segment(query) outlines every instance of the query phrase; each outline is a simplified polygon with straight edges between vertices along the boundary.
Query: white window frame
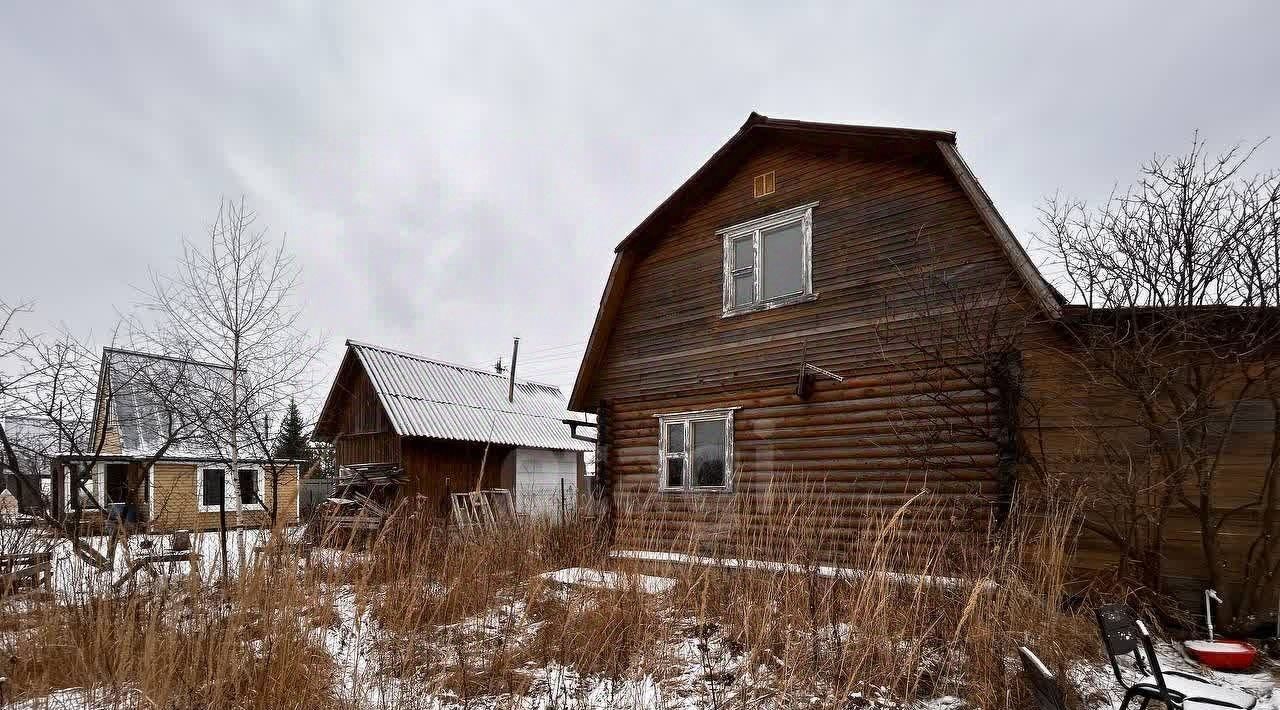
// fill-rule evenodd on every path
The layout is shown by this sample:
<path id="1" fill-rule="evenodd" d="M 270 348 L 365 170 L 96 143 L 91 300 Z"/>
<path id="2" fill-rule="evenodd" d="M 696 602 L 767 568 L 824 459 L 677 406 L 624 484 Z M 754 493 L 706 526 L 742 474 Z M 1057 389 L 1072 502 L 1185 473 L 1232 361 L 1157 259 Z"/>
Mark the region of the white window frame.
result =
<path id="1" fill-rule="evenodd" d="M 722 317 L 728 317 L 816 299 L 812 284 L 812 211 L 819 203 L 815 201 L 783 211 L 717 230 L 716 234 L 721 236 L 723 244 L 722 305 Z M 763 232 L 794 223 L 800 224 L 802 233 L 802 291 L 763 300 L 762 296 L 763 253 L 761 242 Z M 734 275 L 752 272 L 753 280 L 753 303 L 734 305 Z M 751 267 L 734 268 L 733 244 L 740 239 L 751 239 L 754 261 Z"/>
<path id="2" fill-rule="evenodd" d="M 262 466 L 255 464 L 241 464 L 237 470 L 237 484 L 227 486 L 224 478 L 224 504 L 227 511 L 234 511 L 236 507 L 236 497 L 239 493 L 238 478 L 238 470 L 255 470 L 259 497 L 265 503 L 265 474 Z M 205 470 L 221 470 L 227 472 L 231 470 L 230 465 L 216 463 L 198 464 L 195 478 L 196 482 L 195 490 L 197 507 L 198 512 L 218 512 L 220 508 L 216 505 L 205 505 L 203 495 L 203 482 Z M 264 505 L 257 503 L 244 503 L 240 509 L 244 511 L 260 511 L 265 510 Z"/>
<path id="3" fill-rule="evenodd" d="M 92 474 L 89 480 L 85 481 L 85 486 L 100 506 L 103 501 L 102 491 L 105 487 L 105 468 L 103 462 L 97 462 L 92 465 Z M 65 512 L 72 512 L 76 509 L 71 505 L 72 495 L 78 495 L 79 486 L 73 489 L 72 484 L 72 467 L 76 464 L 64 464 L 63 505 Z M 97 513 L 102 512 L 96 508 L 84 509 L 84 512 Z"/>
<path id="4" fill-rule="evenodd" d="M 723 493 L 731 492 L 734 484 L 734 415 L 738 407 L 657 414 L 659 428 L 658 445 L 658 487 L 661 492 L 678 493 L 700 492 Z M 720 486 L 697 486 L 692 484 L 693 474 L 690 461 L 693 441 L 692 424 L 703 421 L 722 421 L 725 428 L 725 475 L 724 484 Z M 684 447 L 680 452 L 668 451 L 667 432 L 670 424 L 682 424 L 684 428 Z M 668 486 L 668 461 L 673 458 L 684 459 L 684 472 L 681 486 Z"/>

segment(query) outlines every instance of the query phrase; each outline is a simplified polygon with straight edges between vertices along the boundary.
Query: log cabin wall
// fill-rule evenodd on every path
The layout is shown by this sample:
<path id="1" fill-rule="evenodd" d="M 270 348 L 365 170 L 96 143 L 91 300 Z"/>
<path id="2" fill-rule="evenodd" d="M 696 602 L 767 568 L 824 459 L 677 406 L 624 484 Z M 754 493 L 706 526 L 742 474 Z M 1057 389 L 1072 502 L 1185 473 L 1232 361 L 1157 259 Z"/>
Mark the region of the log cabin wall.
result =
<path id="1" fill-rule="evenodd" d="M 951 528 L 984 520 L 999 492 L 996 398 L 976 362 L 974 377 L 951 377 L 904 342 L 924 331 L 919 284 L 935 279 L 977 297 L 1010 289 L 1017 282 L 1011 264 L 959 185 L 935 155 L 888 155 L 775 138 L 758 149 L 716 189 L 663 228 L 650 247 L 628 258 L 635 258 L 601 363 L 592 376 L 588 401 L 604 402 L 610 413 L 602 449 L 614 496 L 617 547 L 650 546 L 664 539 L 720 538 L 728 508 L 752 500 L 746 526 L 767 527 L 767 500 L 802 498 L 813 506 L 805 524 L 823 538 L 825 551 L 836 558 L 872 518 L 888 514 L 927 486 L 930 500 L 914 510 L 936 522 L 940 505 Z M 813 300 L 742 315 L 722 317 L 723 246 L 716 230 L 814 201 L 812 239 Z M 659 414 L 734 406 L 734 494 L 658 492 Z M 846 377 L 843 383 L 819 379 L 807 402 L 794 394 L 803 352 L 806 361 Z M 755 198 L 754 177 L 773 172 L 776 192 Z"/>

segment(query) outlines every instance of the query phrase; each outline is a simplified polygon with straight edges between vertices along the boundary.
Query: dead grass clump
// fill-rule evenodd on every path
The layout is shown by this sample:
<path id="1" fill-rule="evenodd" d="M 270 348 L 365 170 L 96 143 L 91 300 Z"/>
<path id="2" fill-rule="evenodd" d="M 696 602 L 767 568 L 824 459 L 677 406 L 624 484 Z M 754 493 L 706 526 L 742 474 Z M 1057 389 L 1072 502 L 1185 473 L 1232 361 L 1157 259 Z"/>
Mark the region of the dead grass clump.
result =
<path id="1" fill-rule="evenodd" d="M 562 526 L 523 520 L 504 530 L 458 532 L 405 505 L 379 535 L 313 551 L 305 561 L 294 546 L 273 543 L 229 580 L 209 578 L 140 583 L 116 594 L 100 589 L 83 601 L 32 602 L 31 623 L 0 636 L 16 659 L 8 674 L 17 697 L 40 696 L 56 688 L 81 687 L 140 693 L 159 707 L 389 707 L 407 698 L 517 698 L 546 693 L 550 703 L 584 702 L 592 692 L 625 699 L 626 689 L 657 683 L 665 694 L 712 706 L 807 702 L 838 706 L 858 694 L 904 704 L 950 694 L 982 707 L 1013 707 L 1028 701 L 1014 661 L 1017 645 L 1028 644 L 1057 671 L 1097 651 L 1088 611 L 1063 612 L 1070 516 L 1054 510 L 1017 511 L 1000 526 L 948 534 L 955 520 L 917 497 L 887 517 L 850 508 L 844 532 L 815 527 L 815 520 L 833 520 L 791 500 L 767 508 L 725 500 L 725 511 L 707 515 L 717 534 L 695 525 L 676 532 L 659 524 L 626 531 L 635 547 L 704 556 L 698 563 L 677 556 L 661 564 L 609 562 L 599 546 L 602 533 L 585 520 Z M 632 578 L 619 589 L 587 590 L 546 581 L 540 573 L 571 566 L 617 567 L 674 578 L 672 592 L 648 593 Z M 377 702 L 363 700 L 361 689 L 378 688 Z M 769 564 L 740 565 L 748 553 Z"/>
<path id="2" fill-rule="evenodd" d="M 601 675 L 613 679 L 627 677 L 638 669 L 644 670 L 655 657 L 660 639 L 670 634 L 665 631 L 668 620 L 652 596 L 636 589 L 573 591 L 564 597 L 545 600 L 529 609 L 530 620 L 539 625 L 535 636 L 526 649 L 528 656 L 541 663 L 551 662 L 570 667 L 585 675 Z"/>

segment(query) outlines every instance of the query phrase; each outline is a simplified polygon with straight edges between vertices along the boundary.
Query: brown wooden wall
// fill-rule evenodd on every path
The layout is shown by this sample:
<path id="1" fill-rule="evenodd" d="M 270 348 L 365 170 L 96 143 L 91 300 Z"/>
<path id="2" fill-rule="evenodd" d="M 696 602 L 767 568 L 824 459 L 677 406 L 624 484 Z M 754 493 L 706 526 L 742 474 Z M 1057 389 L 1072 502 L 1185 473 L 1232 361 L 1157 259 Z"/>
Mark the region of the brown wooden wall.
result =
<path id="1" fill-rule="evenodd" d="M 1088 372 L 1066 344 L 1057 351 L 1038 349 L 1026 352 L 1026 398 L 1036 414 L 1025 423 L 1029 446 L 1047 469 L 1062 474 L 1104 476 L 1120 470 L 1138 482 L 1159 480 L 1166 475 L 1150 463 L 1151 444 L 1147 432 L 1134 424 L 1141 420 L 1133 395 Z M 1269 401 L 1247 399 L 1231 426 L 1226 415 L 1239 390 L 1228 385 L 1220 391 L 1222 429 L 1225 439 L 1214 482 L 1214 516 L 1259 499 L 1275 438 L 1275 419 Z M 1207 584 L 1206 563 L 1201 544 L 1200 523 L 1190 511 L 1174 501 L 1167 524 L 1162 565 L 1164 590 L 1194 607 Z M 1231 587 L 1242 579 L 1245 551 L 1258 534 L 1260 521 L 1255 510 L 1235 516 L 1222 530 L 1223 577 Z M 1109 571 L 1118 563 L 1116 546 L 1086 529 L 1081 535 L 1074 559 L 1083 571 Z M 1106 461 L 1100 452 L 1105 446 L 1115 449 L 1111 457 L 1124 461 Z M 1187 481 L 1186 493 L 1194 499 L 1197 493 L 1194 481 Z M 1152 493 L 1147 514 L 1154 516 L 1157 505 Z"/>
<path id="2" fill-rule="evenodd" d="M 496 445 L 490 446 L 486 457 L 484 444 L 430 439 L 403 439 L 402 444 L 402 461 L 408 480 L 405 492 L 407 497 L 424 497 L 426 505 L 443 515 L 450 511 L 448 493 L 474 490 L 483 460 L 484 470 L 483 488 L 513 488 L 513 481 L 505 480 L 502 466 L 512 448 Z"/>
<path id="3" fill-rule="evenodd" d="M 735 457 L 737 498 L 780 494 L 808 498 L 817 508 L 805 521 L 832 540 L 856 535 L 870 515 L 886 514 L 927 486 L 931 505 L 944 505 L 969 522 L 982 516 L 998 493 L 992 392 L 968 379 L 926 373 L 935 366 L 906 343 L 923 318 L 920 285 L 941 278 L 953 289 L 980 296 L 1009 289 L 1015 281 L 1010 263 L 946 168 L 930 158 L 899 158 L 781 142 L 761 148 L 719 189 L 664 230 L 655 246 L 637 258 L 600 367 L 594 376 L 591 400 L 608 402 L 607 465 L 614 482 L 619 546 L 646 544 L 692 526 L 715 526 L 730 502 L 725 495 L 657 493 L 658 413 L 736 406 Z M 813 216 L 813 301 L 740 316 L 722 318 L 722 243 L 716 229 L 818 200 Z M 845 383 L 818 380 L 813 398 L 802 402 L 793 393 L 803 351 L 809 362 L 847 377 Z M 752 195 L 753 176 L 775 170 L 776 193 L 756 200 Z M 942 394 L 963 411 L 931 405 Z"/>
<path id="4" fill-rule="evenodd" d="M 337 385 L 343 395 L 336 420 L 338 434 L 334 439 L 336 461 L 338 465 L 369 463 L 396 463 L 400 461 L 400 441 L 367 376 L 358 365 L 341 375 Z"/>
<path id="5" fill-rule="evenodd" d="M 368 463 L 399 463 L 403 468 L 408 479 L 401 498 L 409 501 L 423 496 L 427 506 L 444 515 L 448 510 L 448 492 L 473 491 L 483 458 L 485 476 L 484 487 L 512 487 L 512 482 L 503 478 L 503 462 L 512 448 L 498 445 L 491 446 L 486 457 L 483 444 L 432 439 L 404 438 L 397 435 L 363 368 L 357 365 L 341 375 L 338 385 L 343 396 L 336 417 L 335 455 L 338 466 Z"/>

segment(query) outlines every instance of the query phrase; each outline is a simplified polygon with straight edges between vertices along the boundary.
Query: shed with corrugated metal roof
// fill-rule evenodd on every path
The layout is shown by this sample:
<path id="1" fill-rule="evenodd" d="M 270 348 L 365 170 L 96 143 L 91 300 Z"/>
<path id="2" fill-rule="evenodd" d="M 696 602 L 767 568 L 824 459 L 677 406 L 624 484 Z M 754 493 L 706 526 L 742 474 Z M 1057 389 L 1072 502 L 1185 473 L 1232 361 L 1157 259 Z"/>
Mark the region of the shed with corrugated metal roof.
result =
<path id="1" fill-rule="evenodd" d="M 563 393 L 555 386 L 516 379 L 508 400 L 508 376 L 348 339 L 345 354 L 317 420 L 314 438 L 334 444 L 337 465 L 398 464 L 405 470 L 404 495 L 424 498 L 426 505 L 446 514 L 449 493 L 474 490 L 484 468 L 479 487 L 512 489 L 518 511 L 553 515 L 573 507 L 584 476 L 583 454 L 594 446 L 573 436 L 564 421 L 569 415 Z"/>

